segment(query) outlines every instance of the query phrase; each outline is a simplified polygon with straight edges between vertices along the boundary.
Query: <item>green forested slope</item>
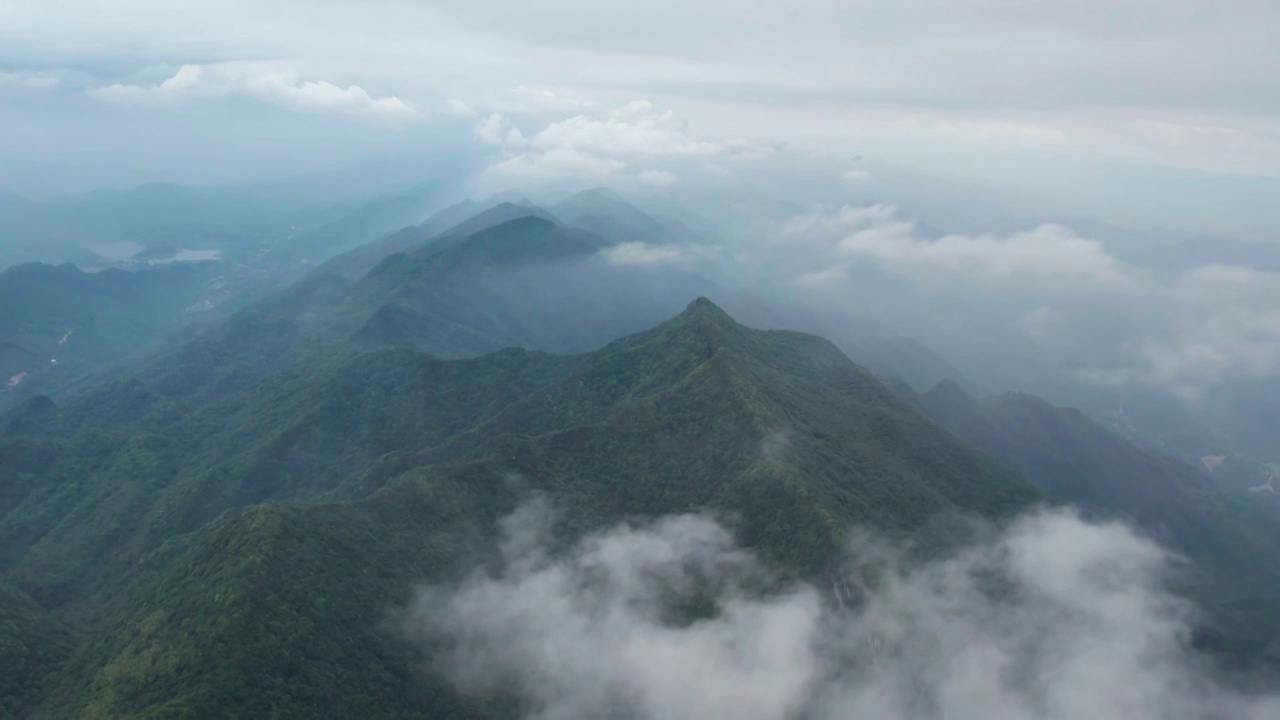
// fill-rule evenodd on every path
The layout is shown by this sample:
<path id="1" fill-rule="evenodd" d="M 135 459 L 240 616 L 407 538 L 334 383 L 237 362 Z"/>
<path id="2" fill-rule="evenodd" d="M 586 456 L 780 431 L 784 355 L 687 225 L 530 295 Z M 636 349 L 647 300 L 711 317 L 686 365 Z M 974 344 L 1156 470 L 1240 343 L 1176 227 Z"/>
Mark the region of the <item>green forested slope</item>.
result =
<path id="1" fill-rule="evenodd" d="M 811 336 L 745 329 L 704 299 L 670 322 L 587 355 L 563 358 L 513 349 L 471 360 L 441 361 L 406 350 L 382 350 L 265 374 L 249 372 L 222 392 L 164 392 L 143 380 L 124 382 L 59 406 L 35 403 L 12 416 L 0 444 L 0 468 L 18 478 L 0 518 L 1 572 L 82 632 L 85 639 L 56 679 L 59 690 L 32 697 L 46 717 L 392 717 L 480 713 L 420 675 L 420 660 L 380 625 L 419 581 L 452 578 L 485 558 L 495 521 L 537 491 L 563 510 L 568 533 L 582 532 L 627 518 L 713 508 L 739 529 L 743 540 L 794 572 L 811 575 L 830 569 L 844 532 L 855 523 L 906 533 L 949 511 L 1008 514 L 1034 500 L 1036 492 L 1000 465 L 947 434 L 824 341 Z M 215 383 L 237 375 L 224 368 Z"/>
<path id="2" fill-rule="evenodd" d="M 50 691 L 52 681 L 75 647 L 76 639 L 70 629 L 24 594 L 14 589 L 0 586 L 0 718 L 17 718 L 26 717 L 38 699 Z"/>

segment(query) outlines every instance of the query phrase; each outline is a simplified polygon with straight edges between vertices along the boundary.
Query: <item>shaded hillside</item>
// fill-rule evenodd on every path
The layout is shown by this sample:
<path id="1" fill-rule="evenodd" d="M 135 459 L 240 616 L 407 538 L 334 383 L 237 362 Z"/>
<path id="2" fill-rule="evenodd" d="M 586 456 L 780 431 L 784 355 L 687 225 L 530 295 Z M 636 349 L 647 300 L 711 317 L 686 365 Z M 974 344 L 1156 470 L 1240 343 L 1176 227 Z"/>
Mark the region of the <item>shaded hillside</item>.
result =
<path id="1" fill-rule="evenodd" d="M 332 273 L 354 280 L 366 273 L 387 257 L 422 246 L 447 236 L 464 237 L 514 219 L 530 216 L 556 221 L 549 213 L 532 205 L 501 202 L 478 203 L 468 200 L 439 211 L 419 224 L 408 226 L 338 255 L 322 265 L 319 272 Z"/>
<path id="2" fill-rule="evenodd" d="M 1230 495 L 1204 471 L 1170 458 L 1143 451 L 1074 410 L 1058 408 L 1034 396 L 1012 393 L 978 401 L 948 381 L 920 398 L 933 417 L 961 437 L 1015 467 L 1054 500 L 1073 503 L 1096 512 L 1131 519 L 1199 563 L 1197 568 L 1211 578 L 1218 596 L 1280 595 L 1280 528 L 1265 509 Z"/>
<path id="3" fill-rule="evenodd" d="M 301 233 L 280 244 L 273 252 L 280 261 L 298 266 L 313 266 L 335 256 L 372 243 L 399 229 L 419 223 L 427 212 L 427 198 L 415 195 L 407 195 L 379 199 L 365 204 L 331 222 Z"/>
<path id="4" fill-rule="evenodd" d="M 698 233 L 677 220 L 658 218 L 643 211 L 609 190 L 600 188 L 581 191 L 553 205 L 551 211 L 569 225 L 592 232 L 620 243 L 673 244 L 691 243 L 699 240 Z"/>
<path id="5" fill-rule="evenodd" d="M 90 374 L 141 356 L 145 348 L 191 319 L 190 307 L 205 293 L 211 277 L 204 267 L 178 266 L 133 272 L 111 269 L 90 274 L 71 265 L 51 266 L 32 263 L 0 271 L 0 408 L 10 407 L 35 393 L 56 393 Z"/>

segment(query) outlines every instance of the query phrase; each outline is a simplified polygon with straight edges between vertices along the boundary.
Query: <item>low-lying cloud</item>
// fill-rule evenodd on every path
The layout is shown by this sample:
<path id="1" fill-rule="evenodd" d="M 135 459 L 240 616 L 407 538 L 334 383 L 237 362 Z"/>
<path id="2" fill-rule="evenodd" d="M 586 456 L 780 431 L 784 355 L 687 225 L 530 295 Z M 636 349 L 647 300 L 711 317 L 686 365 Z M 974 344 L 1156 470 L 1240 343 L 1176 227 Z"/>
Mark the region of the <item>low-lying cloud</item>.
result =
<path id="1" fill-rule="evenodd" d="M 1121 524 L 1088 522 L 1068 510 L 1042 511 L 1027 516 L 944 559 L 916 564 L 892 546 L 864 539 L 851 548 L 851 572 L 832 589 L 779 580 L 758 557 L 738 546 L 729 532 L 707 516 L 667 517 L 647 525 L 624 525 L 586 538 L 562 551 L 551 550 L 553 513 L 534 503 L 504 521 L 503 566 L 494 572 L 478 572 L 459 587 L 425 589 L 407 615 L 407 631 L 439 648 L 433 667 L 465 693 L 516 700 L 527 718 L 551 720 L 610 717 L 698 720 L 729 717 L 761 720 L 846 718 L 984 720 L 1201 719 L 1257 720 L 1280 712 L 1275 698 L 1247 697 L 1218 685 L 1187 645 L 1194 609 L 1167 589 L 1177 562 L 1160 547 Z M 680 612 L 700 602 L 712 612 Z"/>

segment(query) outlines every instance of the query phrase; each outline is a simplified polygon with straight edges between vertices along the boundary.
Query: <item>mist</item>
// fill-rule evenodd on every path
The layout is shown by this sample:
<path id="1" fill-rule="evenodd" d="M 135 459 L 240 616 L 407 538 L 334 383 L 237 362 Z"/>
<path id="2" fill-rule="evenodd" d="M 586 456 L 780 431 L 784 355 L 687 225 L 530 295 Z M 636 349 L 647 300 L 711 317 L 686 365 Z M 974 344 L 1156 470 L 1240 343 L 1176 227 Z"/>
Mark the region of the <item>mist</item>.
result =
<path id="1" fill-rule="evenodd" d="M 685 515 L 614 527 L 566 546 L 555 539 L 553 509 L 534 501 L 502 521 L 502 561 L 497 568 L 480 569 L 459 585 L 425 587 L 405 613 L 404 632 L 434 649 L 428 672 L 444 674 L 463 693 L 511 699 L 527 719 L 564 720 L 601 717 L 685 719 L 736 717 L 759 720 L 848 718 L 1079 720 L 1113 717 L 1168 720 L 1269 718 L 1280 712 L 1280 698 L 1247 696 L 1217 681 L 1213 667 L 1188 646 L 1197 609 L 1170 588 L 1183 561 L 1123 523 L 1087 521 L 1070 509 L 1037 509 L 937 559 L 915 560 L 910 549 L 863 535 L 849 545 L 849 571 L 828 588 L 782 577 L 709 515 Z"/>

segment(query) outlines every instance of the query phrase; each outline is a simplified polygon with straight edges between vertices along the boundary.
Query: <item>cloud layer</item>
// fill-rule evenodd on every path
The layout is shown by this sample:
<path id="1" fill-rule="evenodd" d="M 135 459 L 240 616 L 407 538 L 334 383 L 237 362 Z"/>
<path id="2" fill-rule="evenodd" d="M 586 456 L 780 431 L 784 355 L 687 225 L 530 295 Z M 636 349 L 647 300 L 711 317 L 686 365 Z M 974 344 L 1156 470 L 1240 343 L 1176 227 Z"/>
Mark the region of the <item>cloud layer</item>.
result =
<path id="1" fill-rule="evenodd" d="M 408 613 L 405 628 L 411 635 L 448 647 L 433 665 L 466 693 L 512 699 L 538 720 L 620 717 L 686 720 L 732 717 L 761 720 L 867 717 L 907 720 L 1085 720 L 1118 716 L 1138 720 L 1260 720 L 1280 712 L 1276 699 L 1243 697 L 1216 684 L 1186 645 L 1193 609 L 1166 589 L 1176 563 L 1162 549 L 1122 525 L 1088 523 L 1067 510 L 1032 514 L 945 559 L 919 564 L 888 545 L 865 539 L 852 546 L 852 573 L 830 590 L 801 583 L 781 584 L 755 556 L 737 546 L 728 532 L 705 516 L 668 517 L 645 526 L 623 526 L 585 539 L 560 553 L 549 551 L 553 514 L 536 502 L 505 520 L 504 567 L 495 573 L 479 572 L 458 588 L 427 588 Z M 872 585 L 858 584 L 853 578 L 875 576 Z M 687 612 L 700 604 L 711 612 Z"/>

